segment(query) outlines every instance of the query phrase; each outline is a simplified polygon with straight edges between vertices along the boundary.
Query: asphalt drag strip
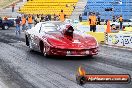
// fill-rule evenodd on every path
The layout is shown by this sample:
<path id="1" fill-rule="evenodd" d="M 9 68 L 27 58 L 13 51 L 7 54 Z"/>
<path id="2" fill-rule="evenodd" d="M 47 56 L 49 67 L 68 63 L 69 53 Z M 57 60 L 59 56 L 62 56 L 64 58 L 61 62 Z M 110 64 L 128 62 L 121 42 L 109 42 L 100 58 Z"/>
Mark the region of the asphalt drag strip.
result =
<path id="1" fill-rule="evenodd" d="M 100 50 L 99 55 L 92 57 L 94 58 L 82 57 L 52 57 L 48 58 L 43 56 L 41 53 L 33 51 L 29 51 L 28 47 L 26 46 L 23 38 L 20 39 L 21 42 L 17 42 L 19 41 L 13 36 L 8 34 L 3 34 L 0 38 L 0 68 L 2 68 L 5 74 L 4 78 L 0 78 L 10 87 L 8 88 L 130 88 L 132 87 L 132 83 L 128 84 L 88 84 L 81 86 L 76 83 L 76 79 L 75 75 L 77 70 L 80 65 L 84 67 L 86 70 L 88 74 L 126 74 L 126 73 L 131 75 L 132 77 L 132 56 L 131 51 L 124 51 L 119 49 L 119 50 L 113 48 L 100 46 Z M 13 43 L 11 39 L 15 40 L 13 41 Z M 6 78 L 8 80 L 3 80 Z"/>

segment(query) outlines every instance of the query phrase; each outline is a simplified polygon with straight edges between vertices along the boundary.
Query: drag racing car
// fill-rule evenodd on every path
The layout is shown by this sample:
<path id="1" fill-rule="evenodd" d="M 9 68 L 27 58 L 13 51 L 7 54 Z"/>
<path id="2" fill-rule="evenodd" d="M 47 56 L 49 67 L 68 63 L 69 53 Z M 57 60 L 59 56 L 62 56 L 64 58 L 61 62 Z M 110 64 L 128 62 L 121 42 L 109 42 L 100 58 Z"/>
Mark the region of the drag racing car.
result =
<path id="1" fill-rule="evenodd" d="M 36 25 L 36 26 L 32 28 L 27 30 L 25 34 L 26 44 L 28 47 L 29 45 L 30 50 L 40 51 L 45 56 L 50 56 L 54 55 L 61 56 L 90 56 L 97 55 L 98 53 L 98 44 L 95 38 L 87 34 L 88 35 L 83 35 L 72 27 L 72 25 L 63 23 L 61 22 L 49 21 L 51 22 L 46 21 L 48 22 L 41 22 L 37 24 Z"/>

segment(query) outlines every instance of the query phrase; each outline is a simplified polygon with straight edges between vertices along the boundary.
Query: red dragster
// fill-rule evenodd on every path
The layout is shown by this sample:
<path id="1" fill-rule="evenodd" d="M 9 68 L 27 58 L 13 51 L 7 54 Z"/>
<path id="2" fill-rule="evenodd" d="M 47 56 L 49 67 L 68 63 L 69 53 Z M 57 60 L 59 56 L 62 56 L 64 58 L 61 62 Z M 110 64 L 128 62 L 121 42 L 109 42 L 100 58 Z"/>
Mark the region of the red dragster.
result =
<path id="1" fill-rule="evenodd" d="M 29 46 L 30 49 L 35 50 L 42 52 L 45 56 L 49 55 L 66 56 L 90 56 L 97 55 L 98 53 L 98 44 L 95 38 L 87 34 L 87 35 L 82 33 L 78 33 L 77 29 L 74 29 L 71 25 L 59 22 L 41 22 L 36 25 L 36 26 L 31 29 L 27 30 L 25 35 L 26 41 L 26 45 Z M 63 31 L 60 31 L 61 30 Z"/>

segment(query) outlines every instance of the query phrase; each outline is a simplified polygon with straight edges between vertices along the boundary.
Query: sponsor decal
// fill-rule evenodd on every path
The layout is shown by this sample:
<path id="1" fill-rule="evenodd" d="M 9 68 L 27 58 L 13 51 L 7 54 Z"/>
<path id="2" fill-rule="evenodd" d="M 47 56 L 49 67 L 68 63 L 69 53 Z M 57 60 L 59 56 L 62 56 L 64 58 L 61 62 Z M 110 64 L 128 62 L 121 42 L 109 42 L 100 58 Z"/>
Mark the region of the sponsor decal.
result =
<path id="1" fill-rule="evenodd" d="M 114 44 L 118 44 L 119 40 L 118 41 L 118 36 L 114 35 L 111 36 L 112 40 L 113 45 Z"/>
<path id="2" fill-rule="evenodd" d="M 71 43 L 82 43 L 78 40 L 75 40 Z"/>
<path id="3" fill-rule="evenodd" d="M 67 55 L 71 55 L 71 51 L 67 51 Z"/>
<path id="4" fill-rule="evenodd" d="M 114 45 L 119 46 L 128 47 L 132 48 L 132 35 L 124 34 L 113 34 L 115 35 L 111 34 L 108 34 L 107 38 L 106 43 L 110 45 Z"/>
<path id="5" fill-rule="evenodd" d="M 80 66 L 78 69 L 76 76 L 76 80 L 79 85 L 83 85 L 87 83 L 117 83 L 115 84 L 126 83 L 127 84 L 131 82 L 131 78 L 129 74 L 87 74 L 85 70 L 83 70 L 85 69 Z"/>

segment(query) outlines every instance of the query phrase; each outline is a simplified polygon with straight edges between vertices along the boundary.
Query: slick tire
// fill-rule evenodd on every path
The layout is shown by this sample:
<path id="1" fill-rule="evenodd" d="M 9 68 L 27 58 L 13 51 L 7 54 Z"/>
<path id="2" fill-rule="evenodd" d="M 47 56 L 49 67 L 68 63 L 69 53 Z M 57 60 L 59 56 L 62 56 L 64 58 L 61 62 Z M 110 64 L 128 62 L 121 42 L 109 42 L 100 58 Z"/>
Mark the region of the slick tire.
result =
<path id="1" fill-rule="evenodd" d="M 44 56 L 48 57 L 46 58 L 51 58 L 53 56 L 50 55 L 48 50 L 50 49 L 45 45 L 44 46 L 44 53 L 43 51 Z"/>
<path id="2" fill-rule="evenodd" d="M 45 45 L 44 44 L 43 54 L 45 57 L 50 58 L 53 56 L 49 55 L 49 53 L 47 49 L 49 48 Z"/>
<path id="3" fill-rule="evenodd" d="M 47 56 L 46 48 L 44 44 L 43 51 L 43 55 L 46 56 Z"/>
<path id="4" fill-rule="evenodd" d="M 40 41 L 40 45 L 39 43 L 40 48 L 40 52 L 41 52 L 43 56 L 47 57 L 48 56 L 46 51 L 46 47 L 44 43 L 42 42 L 44 41 Z"/>

